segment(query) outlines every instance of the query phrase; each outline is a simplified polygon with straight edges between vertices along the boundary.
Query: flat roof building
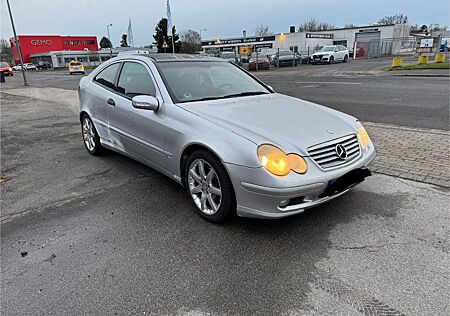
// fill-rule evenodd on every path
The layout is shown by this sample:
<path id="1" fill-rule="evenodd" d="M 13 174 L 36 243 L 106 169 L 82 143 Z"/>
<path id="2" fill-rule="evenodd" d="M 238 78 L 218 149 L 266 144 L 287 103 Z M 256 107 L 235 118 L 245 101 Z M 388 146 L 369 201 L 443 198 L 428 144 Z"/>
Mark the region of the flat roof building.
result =
<path id="1" fill-rule="evenodd" d="M 96 36 L 71 36 L 49 35 L 18 35 L 18 39 L 21 47 L 24 63 L 32 62 L 29 55 L 54 51 L 98 51 L 98 44 Z M 17 49 L 15 39 L 13 36 L 10 40 L 14 58 L 16 64 L 20 63 Z"/>
<path id="2" fill-rule="evenodd" d="M 351 51 L 357 50 L 360 54 L 358 57 L 365 57 L 370 58 L 385 55 L 399 54 L 405 52 L 412 51 L 415 47 L 414 42 L 414 38 L 410 36 L 410 26 L 405 24 L 393 24 L 391 25 L 376 25 L 345 28 L 337 28 L 324 31 L 310 32 L 297 32 L 293 26 L 289 33 L 282 33 L 269 36 L 228 38 L 202 41 L 202 47 L 206 52 L 219 53 L 222 51 L 233 51 L 238 54 L 246 54 L 250 53 L 256 49 L 263 50 L 290 50 L 294 52 L 303 51 L 308 51 L 312 52 L 325 45 L 342 45 L 347 47 Z"/>

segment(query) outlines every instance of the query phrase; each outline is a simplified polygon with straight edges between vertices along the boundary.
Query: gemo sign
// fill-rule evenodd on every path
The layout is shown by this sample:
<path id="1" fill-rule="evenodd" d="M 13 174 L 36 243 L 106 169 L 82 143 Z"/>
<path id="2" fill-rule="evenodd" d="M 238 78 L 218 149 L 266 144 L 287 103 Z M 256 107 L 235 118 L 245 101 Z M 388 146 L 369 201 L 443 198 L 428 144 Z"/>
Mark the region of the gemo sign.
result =
<path id="1" fill-rule="evenodd" d="M 52 40 L 31 40 L 31 45 L 36 46 L 51 46 L 53 44 Z"/>

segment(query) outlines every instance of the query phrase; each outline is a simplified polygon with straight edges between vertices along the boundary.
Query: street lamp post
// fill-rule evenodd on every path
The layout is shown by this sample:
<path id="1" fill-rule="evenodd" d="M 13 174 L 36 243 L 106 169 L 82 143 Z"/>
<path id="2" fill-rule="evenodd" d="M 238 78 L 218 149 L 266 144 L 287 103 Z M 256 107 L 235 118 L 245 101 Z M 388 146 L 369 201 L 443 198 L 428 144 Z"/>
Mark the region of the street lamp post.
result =
<path id="1" fill-rule="evenodd" d="M 200 45 L 202 46 L 202 32 L 208 31 L 206 30 L 208 29 L 204 28 L 199 30 L 200 38 Z M 201 46 L 202 50 L 203 50 L 203 46 L 202 48 Z"/>
<path id="2" fill-rule="evenodd" d="M 109 27 L 113 25 L 114 24 L 108 24 L 107 27 L 107 32 L 109 41 L 111 46 L 110 47 L 110 58 L 112 58 L 112 44 L 110 36 L 110 32 Z"/>
<path id="3" fill-rule="evenodd" d="M 21 69 L 25 86 L 27 86 L 28 85 L 25 72 L 23 58 L 21 49 L 18 37 L 17 36 L 16 32 L 13 18 L 9 2 L 9 0 L 6 0 L 7 4 L 11 22 L 13 32 L 15 40 L 17 51 L 18 49 L 19 58 L 21 65 Z"/>
<path id="4" fill-rule="evenodd" d="M 208 30 L 204 28 L 205 29 L 200 29 L 199 31 L 200 35 L 200 39 L 202 39 L 202 32 L 204 32 Z"/>

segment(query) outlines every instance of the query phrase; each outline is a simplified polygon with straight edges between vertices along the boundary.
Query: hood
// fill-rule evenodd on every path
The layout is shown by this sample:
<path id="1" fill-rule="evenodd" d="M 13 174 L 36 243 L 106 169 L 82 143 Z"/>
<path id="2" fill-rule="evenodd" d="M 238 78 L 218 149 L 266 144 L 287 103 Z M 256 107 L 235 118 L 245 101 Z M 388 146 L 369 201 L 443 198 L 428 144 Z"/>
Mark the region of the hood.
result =
<path id="1" fill-rule="evenodd" d="M 281 60 L 290 60 L 294 59 L 294 55 L 283 55 L 278 57 L 280 61 Z"/>
<path id="2" fill-rule="evenodd" d="M 287 152 L 296 152 L 306 156 L 306 149 L 313 145 L 355 133 L 356 119 L 343 113 L 303 100 L 275 93 L 274 94 L 208 101 L 184 103 L 180 106 L 193 113 L 211 121 L 259 145 L 266 143 L 274 144 Z"/>
<path id="3" fill-rule="evenodd" d="M 313 54 L 313 56 L 316 55 L 329 55 L 333 53 L 334 52 L 317 52 Z"/>
<path id="4" fill-rule="evenodd" d="M 266 57 L 260 57 L 262 58 L 258 58 L 258 63 L 263 63 L 268 62 L 268 58 Z M 257 59 L 256 61 L 256 58 L 251 58 L 250 61 L 252 63 L 256 63 Z"/>

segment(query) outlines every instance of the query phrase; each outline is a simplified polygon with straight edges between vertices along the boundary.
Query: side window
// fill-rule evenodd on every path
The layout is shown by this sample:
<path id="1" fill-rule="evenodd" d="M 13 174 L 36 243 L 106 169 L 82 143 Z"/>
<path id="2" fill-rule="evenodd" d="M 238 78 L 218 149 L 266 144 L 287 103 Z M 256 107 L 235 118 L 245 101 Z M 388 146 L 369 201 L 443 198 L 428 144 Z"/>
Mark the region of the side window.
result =
<path id="1" fill-rule="evenodd" d="M 117 88 L 117 92 L 125 95 L 131 98 L 138 95 L 145 95 L 156 96 L 156 89 L 151 76 L 149 72 L 145 66 L 139 63 L 133 62 L 125 62 L 121 71 L 119 79 Z"/>
<path id="2" fill-rule="evenodd" d="M 104 69 L 98 74 L 96 76 L 93 80 L 104 86 L 113 89 L 116 76 L 120 66 L 120 63 L 116 63 L 109 66 Z"/>

